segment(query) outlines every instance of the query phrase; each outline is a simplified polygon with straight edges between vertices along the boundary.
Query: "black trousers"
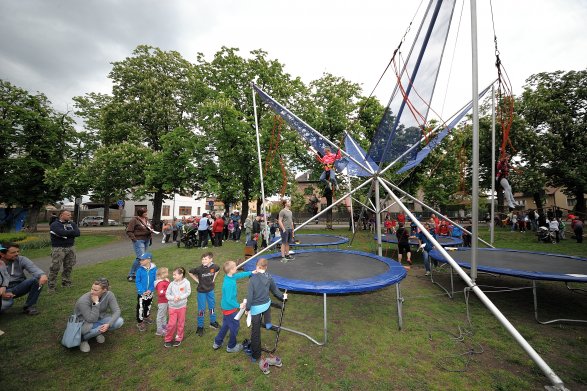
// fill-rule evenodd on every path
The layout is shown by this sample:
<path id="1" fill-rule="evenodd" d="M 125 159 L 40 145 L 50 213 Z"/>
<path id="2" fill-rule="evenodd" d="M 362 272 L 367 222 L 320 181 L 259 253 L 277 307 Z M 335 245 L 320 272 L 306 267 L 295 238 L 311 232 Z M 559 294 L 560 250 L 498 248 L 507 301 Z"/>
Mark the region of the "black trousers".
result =
<path id="1" fill-rule="evenodd" d="M 271 306 L 265 312 L 252 316 L 251 337 L 251 343 L 252 357 L 257 360 L 261 357 L 262 352 L 261 345 L 261 325 L 265 325 L 271 322 Z"/>
<path id="2" fill-rule="evenodd" d="M 137 299 L 136 316 L 138 323 L 143 323 L 144 319 L 150 316 L 150 310 L 152 302 L 153 295 L 146 297 L 141 295 L 137 295 Z"/>

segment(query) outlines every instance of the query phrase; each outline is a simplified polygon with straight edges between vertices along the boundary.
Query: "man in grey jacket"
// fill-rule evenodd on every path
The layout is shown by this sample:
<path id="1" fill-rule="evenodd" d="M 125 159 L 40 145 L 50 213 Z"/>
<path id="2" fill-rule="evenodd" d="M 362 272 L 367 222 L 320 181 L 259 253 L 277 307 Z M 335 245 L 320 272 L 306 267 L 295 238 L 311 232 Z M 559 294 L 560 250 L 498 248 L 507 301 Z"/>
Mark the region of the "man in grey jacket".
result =
<path id="1" fill-rule="evenodd" d="M 29 259 L 20 255 L 20 248 L 18 244 L 14 243 L 3 243 L 0 252 L 0 259 L 5 263 L 9 278 L 8 287 L 2 295 L 2 299 L 1 312 L 9 308 L 14 304 L 14 299 L 22 296 L 27 295 L 27 299 L 23 308 L 24 313 L 30 315 L 36 315 L 39 313 L 36 306 L 43 285 L 47 284 L 48 278 L 44 271 L 37 266 Z M 24 273 L 25 269 L 32 277 L 27 279 Z"/>

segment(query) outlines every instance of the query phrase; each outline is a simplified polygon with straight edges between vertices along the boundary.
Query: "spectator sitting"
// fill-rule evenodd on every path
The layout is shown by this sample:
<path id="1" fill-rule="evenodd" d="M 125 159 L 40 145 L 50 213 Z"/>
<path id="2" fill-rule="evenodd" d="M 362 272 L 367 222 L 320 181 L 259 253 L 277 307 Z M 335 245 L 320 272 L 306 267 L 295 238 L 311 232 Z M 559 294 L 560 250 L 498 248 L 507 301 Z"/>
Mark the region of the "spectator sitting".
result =
<path id="1" fill-rule="evenodd" d="M 29 259 L 20 255 L 20 248 L 18 244 L 14 243 L 5 243 L 0 246 L 0 258 L 6 265 L 6 269 L 8 273 L 8 287 L 2 296 L 2 300 L 1 311 L 4 311 L 12 306 L 15 298 L 27 295 L 27 299 L 23 308 L 24 313 L 30 315 L 36 315 L 39 313 L 36 306 L 43 285 L 47 283 L 48 279 L 47 275 L 36 265 Z M 27 279 L 24 273 L 25 270 L 33 276 Z"/>
<path id="2" fill-rule="evenodd" d="M 118 329 L 124 324 L 123 320 L 120 316 L 121 312 L 120 308 L 114 295 L 109 289 L 109 281 L 103 277 L 93 282 L 91 290 L 83 295 L 77 300 L 74 311 L 80 321 L 83 321 L 82 330 L 82 341 L 80 345 L 80 350 L 86 353 L 90 351 L 88 340 L 95 337 L 97 342 L 101 344 L 105 342 L 104 333 Z"/>

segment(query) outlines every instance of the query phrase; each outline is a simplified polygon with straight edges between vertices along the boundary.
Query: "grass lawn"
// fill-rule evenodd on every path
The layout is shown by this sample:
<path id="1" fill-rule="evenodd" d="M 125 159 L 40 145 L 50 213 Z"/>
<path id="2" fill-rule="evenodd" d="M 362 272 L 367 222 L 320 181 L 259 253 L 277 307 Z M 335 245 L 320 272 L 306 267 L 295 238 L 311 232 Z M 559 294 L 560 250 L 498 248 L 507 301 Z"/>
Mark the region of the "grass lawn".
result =
<path id="1" fill-rule="evenodd" d="M 208 328 L 200 339 L 195 333 L 196 302 L 194 296 L 189 300 L 185 339 L 180 348 L 165 349 L 153 326 L 145 333 L 138 333 L 134 319 L 136 296 L 134 285 L 125 281 L 131 258 L 130 249 L 128 257 L 77 268 L 75 274 L 75 287 L 50 296 L 43 294 L 38 305 L 42 315 L 30 318 L 20 314 L 20 302 L 1 317 L 0 328 L 7 333 L 0 338 L 0 351 L 4 360 L 0 368 L 0 390 L 30 389 L 89 390 L 115 389 L 268 390 L 538 390 L 548 383 L 547 379 L 484 306 L 475 298 L 471 299 L 472 327 L 467 323 L 462 292 L 451 301 L 425 277 L 419 253 L 401 288 L 404 298 L 404 330 L 397 330 L 395 287 L 389 287 L 372 293 L 328 296 L 328 344 L 320 347 L 297 335 L 282 332 L 278 352 L 284 363 L 283 368 L 273 368 L 267 377 L 243 353 L 233 354 L 211 349 L 215 331 Z M 540 325 L 533 320 L 532 291 L 521 291 L 490 295 L 495 303 L 572 390 L 587 389 L 587 327 L 568 324 Z M 64 349 L 59 342 L 66 320 L 79 296 L 90 289 L 91 281 L 98 276 L 108 276 L 121 306 L 125 324 L 123 328 L 106 335 L 106 343 L 100 346 L 91 340 L 91 352 L 85 355 L 77 349 Z M 283 325 L 322 339 L 322 296 L 291 292 Z M 543 317 L 586 318 L 585 295 L 569 292 L 563 284 L 540 282 L 540 295 Z M 496 246 L 587 256 L 587 246 L 573 243 L 568 239 L 557 245 L 539 244 L 533 234 L 498 231 Z M 196 266 L 203 250 L 169 247 L 154 251 L 154 262 L 159 266 Z M 230 242 L 218 250 L 213 248 L 216 264 L 242 257 L 243 244 Z M 527 286 L 529 281 L 505 277 L 480 276 L 479 284 L 518 287 Z M 371 235 L 360 231 L 352 248 L 375 252 L 375 247 Z M 223 276 L 221 271 L 215 291 L 219 306 Z M 268 345 L 273 343 L 273 333 L 263 331 L 263 342 Z M 242 322 L 239 340 L 249 337 L 250 332 Z M 246 284 L 241 282 L 238 295 L 245 296 Z M 396 256 L 391 248 L 385 247 L 389 256 Z M 342 230 L 334 232 L 345 236 L 349 231 Z"/>

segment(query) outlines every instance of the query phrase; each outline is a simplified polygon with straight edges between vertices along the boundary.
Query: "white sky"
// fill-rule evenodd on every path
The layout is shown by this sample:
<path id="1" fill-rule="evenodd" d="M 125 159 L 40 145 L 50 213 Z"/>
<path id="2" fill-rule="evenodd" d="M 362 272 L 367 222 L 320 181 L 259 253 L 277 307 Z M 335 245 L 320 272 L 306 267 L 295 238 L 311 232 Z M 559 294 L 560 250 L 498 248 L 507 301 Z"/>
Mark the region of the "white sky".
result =
<path id="1" fill-rule="evenodd" d="M 138 44 L 148 44 L 166 50 L 177 50 L 188 60 L 195 61 L 197 52 L 203 52 L 209 60 L 223 46 L 239 48 L 245 57 L 250 50 L 263 49 L 286 66 L 286 71 L 307 83 L 327 72 L 361 84 L 365 95 L 372 90 L 418 7 L 419 1 L 345 1 L 218 0 L 214 1 L 192 0 L 0 0 L 0 78 L 32 91 L 40 91 L 48 95 L 58 110 L 65 110 L 72 105 L 71 97 L 91 92 L 111 92 L 107 75 L 111 68 L 110 62 L 124 59 Z M 526 78 L 535 73 L 546 71 L 585 69 L 587 63 L 587 41 L 586 36 L 587 0 L 530 1 L 493 0 L 495 22 L 502 59 L 514 87 L 514 93 L 519 94 Z M 465 2 L 450 84 L 447 90 L 448 70 L 452 57 L 462 0 L 458 0 L 433 105 L 437 111 L 441 111 L 445 92 L 447 96 L 444 115 L 447 116 L 471 98 L 470 12 L 469 1 Z M 479 84 L 480 90 L 495 78 L 493 39 L 489 1 L 478 0 Z M 385 105 L 392 90 L 392 74 L 388 73 L 386 80 L 376 94 Z M 416 19 L 411 31 L 416 31 L 420 20 Z M 411 43 L 411 35 L 404 47 L 406 51 Z"/>

